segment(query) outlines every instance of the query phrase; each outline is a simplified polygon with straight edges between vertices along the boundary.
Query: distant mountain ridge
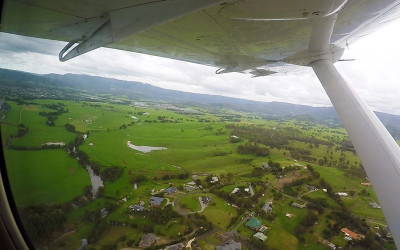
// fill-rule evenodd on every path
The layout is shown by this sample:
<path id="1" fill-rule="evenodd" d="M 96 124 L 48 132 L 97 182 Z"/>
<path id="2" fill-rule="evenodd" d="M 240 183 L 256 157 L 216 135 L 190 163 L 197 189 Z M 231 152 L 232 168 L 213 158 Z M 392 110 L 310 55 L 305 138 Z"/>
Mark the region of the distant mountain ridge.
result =
<path id="1" fill-rule="evenodd" d="M 101 94 L 124 95 L 136 100 L 147 101 L 155 101 L 210 106 L 224 108 L 229 108 L 240 111 L 253 112 L 263 114 L 267 116 L 272 116 L 284 118 L 302 116 L 310 116 L 318 120 L 330 120 L 339 123 L 337 115 L 333 107 L 313 107 L 305 105 L 294 104 L 278 102 L 262 102 L 222 96 L 205 94 L 199 94 L 165 89 L 144 83 L 132 81 L 126 81 L 95 76 L 71 74 L 60 75 L 58 74 L 48 74 L 42 75 L 6 69 L 0 69 L 0 81 L 17 84 L 33 84 L 41 87 L 66 88 L 78 90 L 83 90 L 95 94 Z M 400 138 L 400 116 L 378 112 L 375 112 L 380 119 L 395 137 Z"/>

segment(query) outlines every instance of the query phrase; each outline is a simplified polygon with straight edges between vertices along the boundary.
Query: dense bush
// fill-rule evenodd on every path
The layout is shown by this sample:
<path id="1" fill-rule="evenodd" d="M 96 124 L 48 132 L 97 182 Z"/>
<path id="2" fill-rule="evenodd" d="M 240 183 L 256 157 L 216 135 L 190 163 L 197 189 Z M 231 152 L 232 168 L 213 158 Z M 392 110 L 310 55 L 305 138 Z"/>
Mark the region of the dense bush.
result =
<path id="1" fill-rule="evenodd" d="M 75 126 L 70 124 L 65 124 L 65 129 L 66 127 L 67 131 L 71 132 L 75 132 L 76 130 L 75 131 Z"/>
<path id="2" fill-rule="evenodd" d="M 101 171 L 100 175 L 104 181 L 109 181 L 113 182 L 119 178 L 122 174 L 123 172 L 123 168 L 115 166 L 111 166 L 113 167 L 108 167 Z"/>
<path id="3" fill-rule="evenodd" d="M 255 144 L 251 144 L 247 143 L 244 145 L 239 145 L 237 149 L 237 152 L 240 154 L 252 154 L 257 156 L 261 156 L 265 157 L 269 155 L 270 154 L 270 150 L 268 148 L 259 146 Z"/>
<path id="4" fill-rule="evenodd" d="M 39 204 L 39 205 L 27 207 L 21 210 L 21 216 L 26 230 L 30 238 L 34 242 L 38 242 L 42 238 L 49 235 L 56 230 L 61 227 L 66 220 L 66 216 L 64 212 L 67 208 L 57 204 L 46 205 L 44 204 Z"/>

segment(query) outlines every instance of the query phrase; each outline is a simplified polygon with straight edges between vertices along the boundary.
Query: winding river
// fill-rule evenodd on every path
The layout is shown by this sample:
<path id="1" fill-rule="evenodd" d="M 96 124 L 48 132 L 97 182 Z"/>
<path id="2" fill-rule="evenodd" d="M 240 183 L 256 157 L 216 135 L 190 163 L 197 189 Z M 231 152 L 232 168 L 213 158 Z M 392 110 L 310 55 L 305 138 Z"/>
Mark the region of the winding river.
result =
<path id="1" fill-rule="evenodd" d="M 104 185 L 103 180 L 102 180 L 100 175 L 96 175 L 90 165 L 87 165 L 87 168 L 86 168 L 89 173 L 92 186 L 92 190 L 91 192 L 93 196 L 93 199 L 95 199 L 97 194 L 99 186 L 100 187 L 104 187 Z"/>

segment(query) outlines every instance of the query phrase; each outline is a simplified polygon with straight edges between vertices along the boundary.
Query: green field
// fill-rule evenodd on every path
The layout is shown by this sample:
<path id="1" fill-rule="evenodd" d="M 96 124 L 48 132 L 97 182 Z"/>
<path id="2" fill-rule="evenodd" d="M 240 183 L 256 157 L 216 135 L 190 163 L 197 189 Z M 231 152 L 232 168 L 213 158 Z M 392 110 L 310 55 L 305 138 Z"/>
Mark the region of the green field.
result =
<path id="1" fill-rule="evenodd" d="M 22 206 L 33 205 L 41 203 L 61 203 L 69 201 L 76 197 L 83 195 L 84 186 L 90 185 L 89 175 L 86 170 L 80 167 L 75 160 L 69 157 L 63 150 L 29 151 L 20 152 L 13 150 L 5 150 L 7 169 L 12 189 L 17 205 Z"/>
<path id="2" fill-rule="evenodd" d="M 212 203 L 206 207 L 202 214 L 204 214 L 207 218 L 207 220 L 214 224 L 216 226 L 223 229 L 227 229 L 228 226 L 232 218 L 236 216 L 237 214 L 237 209 L 234 208 L 225 201 L 221 199 L 215 195 L 211 194 L 212 199 Z"/>
<path id="3" fill-rule="evenodd" d="M 324 236 L 324 231 L 332 221 L 328 218 L 330 213 L 341 209 L 339 203 L 323 192 L 319 182 L 321 178 L 331 185 L 333 192 L 344 192 L 353 193 L 350 197 L 340 198 L 346 208 L 359 218 L 366 218 L 385 224 L 382 210 L 369 207 L 369 201 L 378 201 L 372 189 L 361 185 L 365 180 L 362 173 L 357 176 L 348 176 L 349 169 L 359 169 L 359 159 L 351 151 L 340 148 L 342 141 L 348 138 L 343 128 L 332 128 L 322 124 L 294 119 L 269 120 L 256 114 L 223 109 L 189 107 L 193 112 L 187 113 L 150 102 L 140 107 L 105 102 L 62 101 L 58 100 L 30 100 L 30 104 L 19 105 L 15 102 L 8 101 L 11 108 L 1 126 L 1 130 L 8 172 L 17 204 L 21 209 L 42 204 L 62 204 L 65 219 L 50 238 L 59 238 L 56 244 L 45 240 L 41 242 L 44 246 L 64 248 L 79 248 L 81 238 L 90 238 L 93 249 L 137 247 L 142 236 L 150 231 L 160 237 L 160 245 L 180 240 L 184 236 L 190 238 L 199 228 L 198 223 L 184 215 L 165 213 L 167 203 L 173 204 L 176 197 L 181 197 L 177 206 L 193 212 L 201 209 L 198 197 L 211 195 L 212 201 L 201 214 L 218 230 L 229 231 L 248 213 L 256 211 L 264 224 L 271 228 L 265 234 L 269 237 L 264 244 L 272 249 L 323 249 L 322 241 L 324 237 L 338 245 L 345 246 L 337 231 L 333 236 Z M 95 201 L 84 189 L 91 184 L 85 164 L 97 165 L 103 179 L 106 170 L 115 167 L 121 171 L 118 177 L 104 180 L 104 190 Z M 324 212 L 317 215 L 318 223 L 307 228 L 299 236 L 295 233 L 308 213 L 308 208 L 297 208 L 290 205 L 293 201 L 302 203 L 324 200 Z M 269 149 L 269 154 L 262 156 L 250 153 L 238 153 L 239 146 L 247 145 L 269 133 L 276 133 L 261 147 Z M 55 112 L 48 105 L 61 105 L 67 112 L 57 115 L 54 126 L 46 126 L 46 118 L 38 112 Z M 172 196 L 163 194 L 165 199 L 160 207 L 155 208 L 150 205 L 150 197 L 154 195 L 163 196 L 162 190 L 172 186 L 180 191 Z M 257 198 L 254 202 L 250 194 L 241 193 L 242 197 L 233 200 L 231 193 L 235 187 L 247 187 L 253 185 Z M 222 240 L 211 234 L 198 242 L 205 249 L 214 249 Z M 196 175 L 203 190 L 186 192 L 183 185 L 193 180 L 191 175 Z M 232 124 L 245 128 L 240 143 L 231 142 Z M 137 146 L 163 147 L 167 149 L 145 153 L 128 147 L 128 141 Z M 276 173 L 269 169 L 258 173 L 256 168 L 270 161 L 281 164 Z M 293 186 L 295 194 L 285 193 L 284 187 L 301 178 L 310 178 L 307 182 Z M 242 238 L 250 239 L 254 233 L 242 224 L 238 229 Z M 273 213 L 269 216 L 259 210 L 266 201 L 272 201 Z M 65 142 L 66 146 L 56 149 L 43 148 L 42 144 L 48 142 Z M 267 144 L 277 137 L 290 138 L 277 148 Z M 320 190 L 305 195 L 302 200 L 298 196 L 309 191 L 304 184 L 316 185 Z M 144 214 L 130 211 L 129 206 L 144 203 Z M 313 178 L 307 167 L 309 163 L 320 176 Z M 158 209 L 152 216 L 160 216 L 158 224 L 149 215 L 151 209 Z M 30 128 L 27 133 L 18 137 L 14 137 L 21 128 Z M 83 164 L 73 150 L 88 157 Z M 211 175 L 219 177 L 219 182 L 212 184 L 208 179 Z M 65 124 L 74 125 L 75 132 L 66 130 Z M 103 218 L 100 211 L 106 208 L 111 211 Z M 88 134 L 87 140 L 79 142 L 83 133 Z M 252 138 L 252 134 L 261 130 L 258 138 Z M 231 205 L 237 200 L 240 210 Z M 254 205 L 245 209 L 244 204 Z M 236 118 L 227 121 L 227 116 Z"/>
<path id="4" fill-rule="evenodd" d="M 39 111 L 47 111 L 47 108 L 44 108 L 38 105 L 18 105 L 10 101 L 11 111 L 7 115 L 5 120 L 7 123 L 2 123 L 2 137 L 6 138 L 11 135 L 16 133 L 16 129 L 19 124 L 24 124 L 25 127 L 28 127 L 30 132 L 25 136 L 13 139 L 12 144 L 14 146 L 36 147 L 40 147 L 42 144 L 50 142 L 62 142 L 67 143 L 73 140 L 75 135 L 64 128 L 65 123 L 56 124 L 56 126 L 46 126 L 46 118 L 39 115 Z"/>
<path id="5" fill-rule="evenodd" d="M 194 194 L 196 195 L 185 196 L 180 199 L 178 205 L 182 208 L 187 209 L 193 212 L 199 211 L 201 208 L 200 202 L 199 201 L 199 197 L 203 195 L 198 194 Z"/>

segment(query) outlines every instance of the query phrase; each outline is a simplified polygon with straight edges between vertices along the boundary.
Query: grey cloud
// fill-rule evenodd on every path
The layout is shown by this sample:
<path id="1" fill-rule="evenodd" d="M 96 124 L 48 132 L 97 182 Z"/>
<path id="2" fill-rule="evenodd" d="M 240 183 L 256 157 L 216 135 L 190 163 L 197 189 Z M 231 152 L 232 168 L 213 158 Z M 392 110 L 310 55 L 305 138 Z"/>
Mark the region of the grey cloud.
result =
<path id="1" fill-rule="evenodd" d="M 13 53 L 25 53 L 30 52 L 42 54 L 47 55 L 57 55 L 59 51 L 63 48 L 63 43 L 59 42 L 42 39 L 32 38 L 28 38 L 21 36 L 10 34 L 4 33 L 0 33 L 0 50 L 4 52 Z"/>

